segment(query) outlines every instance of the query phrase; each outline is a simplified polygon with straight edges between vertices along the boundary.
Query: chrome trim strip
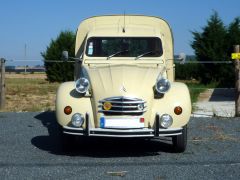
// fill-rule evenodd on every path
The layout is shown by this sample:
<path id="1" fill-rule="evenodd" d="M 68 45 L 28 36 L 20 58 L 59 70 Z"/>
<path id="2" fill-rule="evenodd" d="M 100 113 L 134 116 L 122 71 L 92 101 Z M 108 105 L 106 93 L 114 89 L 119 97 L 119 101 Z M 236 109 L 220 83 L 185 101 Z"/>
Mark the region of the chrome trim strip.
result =
<path id="1" fill-rule="evenodd" d="M 138 106 L 120 106 L 112 105 L 112 107 L 121 108 L 138 108 Z M 98 105 L 98 108 L 102 108 L 103 105 Z M 146 106 L 144 106 L 144 109 L 148 107 Z"/>
<path id="2" fill-rule="evenodd" d="M 121 108 L 138 108 L 138 106 L 120 106 L 112 105 L 112 107 Z"/>
<path id="3" fill-rule="evenodd" d="M 90 136 L 103 137 L 115 137 L 124 138 L 139 137 L 154 137 L 154 135 L 153 134 L 145 135 L 103 135 L 93 134 Z"/>
<path id="4" fill-rule="evenodd" d="M 167 132 L 176 131 L 180 131 L 184 128 L 175 128 L 163 129 L 159 128 L 159 132 Z"/>
<path id="5" fill-rule="evenodd" d="M 143 101 L 137 100 L 139 101 L 114 101 L 110 100 L 108 101 L 104 100 L 100 100 L 99 103 L 110 102 L 110 103 L 123 104 L 141 104 L 139 103 L 145 104 L 146 102 L 147 101 Z"/>
<path id="6" fill-rule="evenodd" d="M 146 128 L 140 129 L 109 129 L 95 128 L 89 129 L 89 133 L 87 136 L 109 137 L 123 137 L 127 138 L 134 137 L 163 137 L 181 135 L 182 133 L 182 128 L 161 129 L 159 129 L 159 134 L 158 136 L 154 136 L 154 131 L 155 130 Z M 63 128 L 63 132 L 67 134 L 85 136 L 84 131 L 86 131 L 82 128 L 76 128 L 65 126 Z"/>
<path id="7" fill-rule="evenodd" d="M 63 132 L 63 133 L 73 135 L 79 135 L 77 136 L 82 135 L 83 136 L 85 134 L 81 133 L 75 133 L 64 131 Z"/>
<path id="8" fill-rule="evenodd" d="M 63 129 L 70 130 L 84 131 L 83 130 L 83 128 L 76 128 L 67 126 L 63 126 Z"/>
<path id="9" fill-rule="evenodd" d="M 172 136 L 181 135 L 183 133 L 175 133 L 173 134 L 159 134 L 159 137 L 165 137 Z"/>
<path id="10" fill-rule="evenodd" d="M 97 111 L 101 113 L 101 112 L 105 113 L 103 112 L 112 113 L 131 113 L 129 114 L 134 113 L 142 113 L 148 111 L 146 110 L 138 110 L 124 111 L 118 110 L 120 111 L 114 110 L 99 110 Z"/>
<path id="11" fill-rule="evenodd" d="M 146 128 L 138 129 L 123 129 L 125 130 L 121 129 L 105 129 L 99 128 L 95 128 L 91 130 L 94 130 L 92 131 L 107 132 L 117 132 L 124 133 L 129 132 L 127 133 L 131 132 L 129 133 L 138 132 L 152 132 L 155 130 Z"/>
<path id="12" fill-rule="evenodd" d="M 152 132 L 155 130 L 146 128 L 138 129 L 123 129 L 125 130 L 119 129 L 110 129 L 94 128 L 90 128 L 90 131 L 94 131 L 109 132 Z M 167 132 L 180 131 L 184 129 L 182 128 L 177 128 L 161 129 L 160 127 L 159 132 Z M 73 130 L 82 131 L 85 129 L 81 128 L 78 128 L 66 126 L 63 126 L 64 129 L 69 130 Z"/>
<path id="13" fill-rule="evenodd" d="M 154 136 L 153 134 L 145 135 L 113 135 L 97 134 L 90 134 L 89 136 L 104 137 L 120 137 L 124 138 L 125 136 L 125 138 L 136 137 L 154 137 Z M 176 133 L 174 134 L 160 134 L 159 137 L 163 137 L 172 136 L 180 135 L 183 133 Z M 82 133 L 78 133 L 66 132 L 64 131 L 65 134 L 76 135 L 85 135 Z"/>
<path id="14" fill-rule="evenodd" d="M 109 100 L 119 99 L 123 99 L 132 100 L 133 101 L 140 100 L 139 98 L 124 96 L 113 96 L 115 97 L 111 97 L 103 99 L 104 100 L 108 101 Z"/>

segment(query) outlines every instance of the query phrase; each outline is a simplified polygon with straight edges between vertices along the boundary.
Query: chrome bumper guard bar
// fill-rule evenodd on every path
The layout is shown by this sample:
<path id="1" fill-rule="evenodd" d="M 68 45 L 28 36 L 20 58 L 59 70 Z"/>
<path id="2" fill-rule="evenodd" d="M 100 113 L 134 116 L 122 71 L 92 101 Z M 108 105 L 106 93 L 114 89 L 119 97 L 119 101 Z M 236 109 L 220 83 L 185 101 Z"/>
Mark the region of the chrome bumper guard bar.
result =
<path id="1" fill-rule="evenodd" d="M 87 113 L 85 119 L 86 123 L 86 127 L 85 129 L 81 128 L 77 128 L 66 126 L 63 127 L 63 132 L 67 134 L 77 135 L 84 136 L 92 136 L 111 137 L 124 137 L 128 138 L 133 137 L 160 137 L 181 135 L 182 133 L 182 128 L 173 128 L 165 129 L 159 128 L 159 118 L 160 118 L 158 114 L 156 115 L 155 124 L 155 128 L 153 129 L 146 128 L 134 129 L 120 129 L 94 128 L 90 128 L 89 116 Z"/>

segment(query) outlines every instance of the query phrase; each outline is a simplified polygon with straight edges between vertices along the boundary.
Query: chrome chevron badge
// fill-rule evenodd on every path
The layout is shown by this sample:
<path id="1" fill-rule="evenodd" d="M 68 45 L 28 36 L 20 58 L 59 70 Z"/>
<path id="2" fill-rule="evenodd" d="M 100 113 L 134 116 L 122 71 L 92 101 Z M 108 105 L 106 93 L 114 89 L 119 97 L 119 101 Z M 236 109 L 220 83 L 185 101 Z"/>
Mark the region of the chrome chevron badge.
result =
<path id="1" fill-rule="evenodd" d="M 127 92 L 126 88 L 125 88 L 123 84 L 120 88 L 120 91 L 123 92 Z"/>

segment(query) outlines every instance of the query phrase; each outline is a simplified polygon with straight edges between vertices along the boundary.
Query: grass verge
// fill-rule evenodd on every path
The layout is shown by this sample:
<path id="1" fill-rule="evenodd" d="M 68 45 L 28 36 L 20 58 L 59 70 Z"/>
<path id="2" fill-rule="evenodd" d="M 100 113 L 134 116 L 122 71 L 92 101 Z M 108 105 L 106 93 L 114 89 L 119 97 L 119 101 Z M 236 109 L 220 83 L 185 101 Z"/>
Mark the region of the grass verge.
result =
<path id="1" fill-rule="evenodd" d="M 197 82 L 188 82 L 186 83 L 189 89 L 191 98 L 192 104 L 196 102 L 197 102 L 199 94 L 210 88 L 214 88 L 218 85 L 216 83 L 212 83 L 207 85 L 201 84 Z"/>
<path id="2" fill-rule="evenodd" d="M 39 111 L 54 110 L 55 102 L 56 91 L 59 85 L 59 83 L 50 83 L 44 79 L 39 79 L 19 78 L 6 78 L 6 103 L 5 108 L 1 111 L 11 111 L 15 112 L 24 111 Z"/>

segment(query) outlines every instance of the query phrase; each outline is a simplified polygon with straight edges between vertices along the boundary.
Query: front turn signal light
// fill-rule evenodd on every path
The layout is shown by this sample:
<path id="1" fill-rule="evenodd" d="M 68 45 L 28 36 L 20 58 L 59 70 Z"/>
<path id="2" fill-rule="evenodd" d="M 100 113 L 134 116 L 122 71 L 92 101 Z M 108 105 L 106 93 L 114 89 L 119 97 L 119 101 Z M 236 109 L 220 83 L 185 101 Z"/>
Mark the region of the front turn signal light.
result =
<path id="1" fill-rule="evenodd" d="M 72 109 L 71 106 L 66 106 L 64 109 L 64 113 L 67 115 L 71 114 L 72 113 Z"/>
<path id="2" fill-rule="evenodd" d="M 174 108 L 174 112 L 177 116 L 178 115 L 182 114 L 182 108 L 179 106 L 178 106 Z"/>

